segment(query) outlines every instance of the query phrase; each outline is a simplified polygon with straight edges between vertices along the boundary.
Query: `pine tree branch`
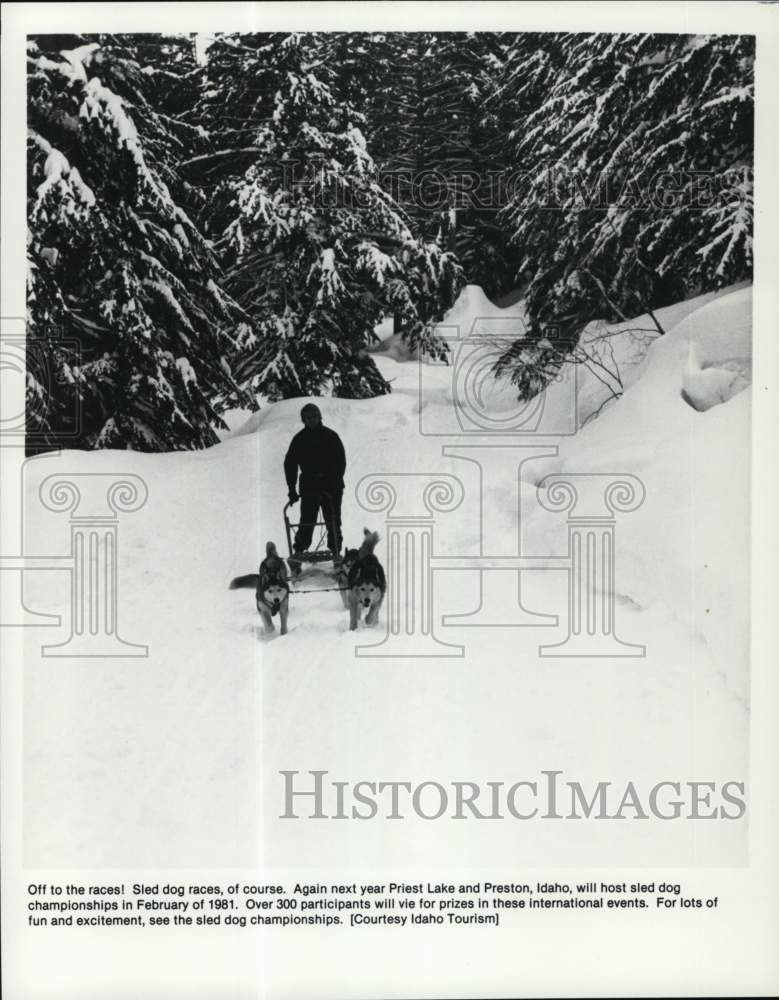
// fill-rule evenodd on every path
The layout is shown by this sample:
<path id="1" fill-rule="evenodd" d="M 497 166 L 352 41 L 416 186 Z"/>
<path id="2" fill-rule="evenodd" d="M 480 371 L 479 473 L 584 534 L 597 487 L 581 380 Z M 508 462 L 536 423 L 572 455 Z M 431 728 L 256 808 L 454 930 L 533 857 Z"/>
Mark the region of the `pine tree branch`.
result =
<path id="1" fill-rule="evenodd" d="M 598 417 L 605 406 L 614 400 L 621 398 L 622 394 L 621 392 L 615 392 L 610 389 L 610 395 L 606 397 L 596 410 L 589 414 L 587 418 L 582 422 L 581 427 L 585 427 L 590 422 Z"/>
<path id="2" fill-rule="evenodd" d="M 252 146 L 219 151 L 212 153 L 200 155 L 181 162 L 180 167 L 183 169 L 194 166 L 201 166 L 208 163 L 223 161 L 228 157 L 253 155 L 262 152 L 261 148 Z"/>
<path id="3" fill-rule="evenodd" d="M 641 306 L 650 317 L 658 331 L 660 336 L 665 336 L 666 332 L 662 326 L 654 313 L 637 290 L 631 289 L 632 293 Z M 642 270 L 647 273 L 654 279 L 656 276 L 656 271 L 640 259 L 637 244 L 637 239 L 634 239 L 631 249 L 633 254 L 633 258 Z M 611 228 L 619 244 L 623 243 L 620 235 L 616 229 L 611 218 L 607 218 L 607 223 Z"/>
<path id="4" fill-rule="evenodd" d="M 629 318 L 622 311 L 611 299 L 606 291 L 602 281 L 588 269 L 586 268 L 581 271 L 590 277 L 593 282 L 597 285 L 606 304 L 611 308 L 613 312 L 617 314 L 621 320 L 628 322 Z"/>

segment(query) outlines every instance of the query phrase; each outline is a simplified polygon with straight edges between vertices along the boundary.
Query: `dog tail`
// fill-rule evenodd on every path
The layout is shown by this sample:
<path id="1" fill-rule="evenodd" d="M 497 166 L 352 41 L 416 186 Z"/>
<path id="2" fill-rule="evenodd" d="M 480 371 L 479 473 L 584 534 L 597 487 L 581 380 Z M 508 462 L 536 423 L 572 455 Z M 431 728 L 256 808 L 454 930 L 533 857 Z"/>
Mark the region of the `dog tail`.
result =
<path id="1" fill-rule="evenodd" d="M 361 552 L 365 554 L 372 554 L 376 545 L 380 539 L 380 534 L 376 531 L 372 532 L 368 529 L 364 527 L 364 539 L 361 548 Z"/>
<path id="2" fill-rule="evenodd" d="M 279 558 L 276 546 L 274 542 L 268 541 L 266 545 L 266 558 L 270 558 L 272 557 Z"/>
<path id="3" fill-rule="evenodd" d="M 229 589 L 256 589 L 259 582 L 259 576 L 256 574 L 250 574 L 234 578 L 230 583 Z"/>

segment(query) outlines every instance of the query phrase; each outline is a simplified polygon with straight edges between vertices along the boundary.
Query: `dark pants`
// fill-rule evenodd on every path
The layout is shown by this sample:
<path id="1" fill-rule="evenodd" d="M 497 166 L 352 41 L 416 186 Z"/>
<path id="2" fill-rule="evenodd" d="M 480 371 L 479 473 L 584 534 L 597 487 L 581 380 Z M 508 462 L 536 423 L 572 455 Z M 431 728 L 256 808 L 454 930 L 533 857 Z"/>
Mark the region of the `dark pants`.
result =
<path id="1" fill-rule="evenodd" d="M 342 546 L 341 510 L 343 490 L 337 490 L 330 493 L 302 493 L 301 498 L 300 524 L 296 533 L 293 548 L 296 553 L 308 550 L 312 541 L 315 524 L 319 519 L 319 513 L 321 509 L 321 520 L 325 521 L 327 528 L 327 546 L 335 554 L 340 554 Z"/>

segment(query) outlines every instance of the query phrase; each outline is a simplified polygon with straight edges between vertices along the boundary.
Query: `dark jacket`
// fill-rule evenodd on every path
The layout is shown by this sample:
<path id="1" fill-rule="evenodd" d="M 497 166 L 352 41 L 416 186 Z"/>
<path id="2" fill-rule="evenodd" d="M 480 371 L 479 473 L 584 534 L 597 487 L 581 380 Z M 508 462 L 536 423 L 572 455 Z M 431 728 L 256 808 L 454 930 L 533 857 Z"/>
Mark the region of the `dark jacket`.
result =
<path id="1" fill-rule="evenodd" d="M 303 428 L 292 439 L 284 461 L 284 468 L 287 485 L 290 490 L 298 489 L 300 493 L 311 493 L 316 492 L 333 493 L 343 490 L 346 461 L 343 445 L 337 433 L 329 428 L 321 425 L 315 429 Z M 300 469 L 300 485 L 296 486 Z"/>

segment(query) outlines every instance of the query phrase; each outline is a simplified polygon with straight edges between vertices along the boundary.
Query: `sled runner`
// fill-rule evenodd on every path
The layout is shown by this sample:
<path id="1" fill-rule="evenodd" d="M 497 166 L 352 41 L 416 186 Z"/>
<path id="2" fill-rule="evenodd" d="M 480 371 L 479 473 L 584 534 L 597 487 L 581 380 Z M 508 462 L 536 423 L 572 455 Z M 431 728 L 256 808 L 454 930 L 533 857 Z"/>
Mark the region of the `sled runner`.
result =
<path id="1" fill-rule="evenodd" d="M 293 535 L 302 523 L 291 523 L 288 512 L 292 505 L 289 501 L 283 508 L 283 514 L 289 554 L 287 563 L 294 579 L 300 576 L 304 564 L 317 564 L 329 561 L 335 562 L 336 554 L 332 552 L 326 543 L 327 532 L 330 527 L 332 535 L 336 534 L 334 524 L 328 525 L 324 519 L 313 522 L 314 533 L 319 533 L 311 548 L 302 552 L 295 552 L 293 546 Z M 319 496 L 328 497 L 326 493 Z"/>

